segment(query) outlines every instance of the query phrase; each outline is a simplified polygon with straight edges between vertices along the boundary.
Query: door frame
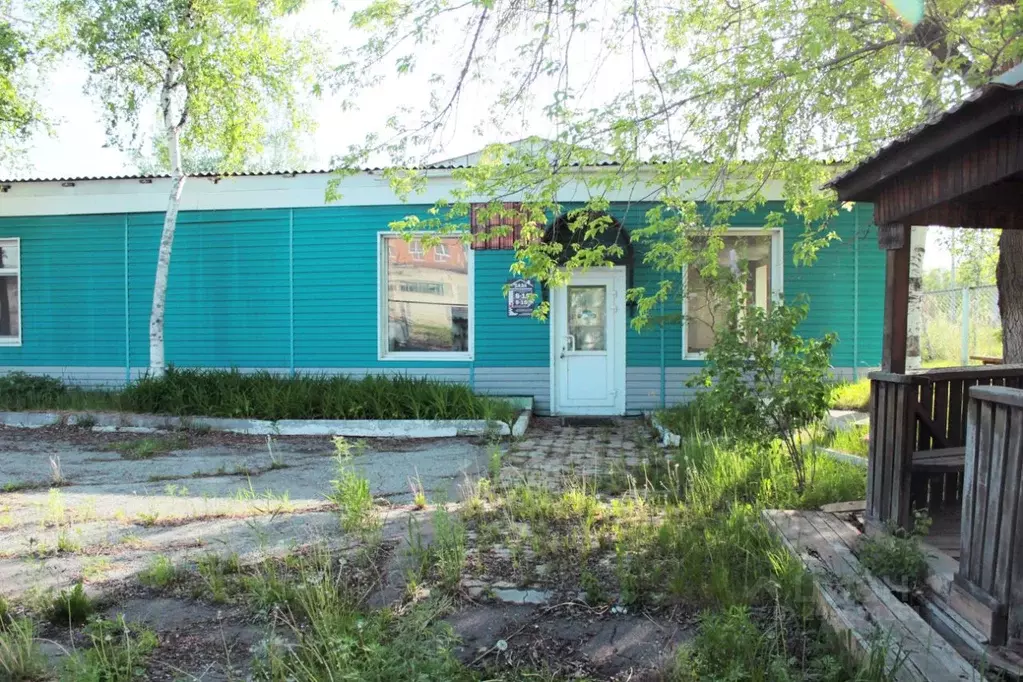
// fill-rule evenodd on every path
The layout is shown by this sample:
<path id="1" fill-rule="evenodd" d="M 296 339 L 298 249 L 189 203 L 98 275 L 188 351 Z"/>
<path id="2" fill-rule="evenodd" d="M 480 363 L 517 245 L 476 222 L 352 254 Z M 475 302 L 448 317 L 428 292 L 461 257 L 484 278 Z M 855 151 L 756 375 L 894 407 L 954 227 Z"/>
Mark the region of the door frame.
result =
<path id="1" fill-rule="evenodd" d="M 614 266 L 606 268 L 576 269 L 569 272 L 570 278 L 566 284 L 551 290 L 550 331 L 550 402 L 552 415 L 575 416 L 620 416 L 626 414 L 626 329 L 628 322 L 626 299 L 627 279 L 625 266 Z M 564 314 L 567 308 L 562 300 L 569 285 L 585 285 L 590 283 L 607 285 L 610 295 L 608 301 L 615 306 L 613 329 L 609 329 L 609 338 L 613 339 L 615 351 L 613 376 L 616 394 L 613 407 L 609 411 L 601 408 L 570 408 L 567 412 L 559 406 L 558 382 L 560 354 L 557 316 Z"/>

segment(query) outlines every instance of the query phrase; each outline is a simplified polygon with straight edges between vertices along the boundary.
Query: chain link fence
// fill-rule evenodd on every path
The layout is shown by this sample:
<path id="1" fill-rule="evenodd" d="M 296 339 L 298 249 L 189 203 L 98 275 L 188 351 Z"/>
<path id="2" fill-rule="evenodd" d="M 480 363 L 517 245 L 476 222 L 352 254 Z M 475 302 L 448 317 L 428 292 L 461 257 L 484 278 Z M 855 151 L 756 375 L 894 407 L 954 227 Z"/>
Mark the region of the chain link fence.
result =
<path id="1" fill-rule="evenodd" d="M 921 333 L 922 359 L 925 366 L 962 366 L 978 363 L 977 357 L 1002 357 L 1001 323 L 998 307 L 997 287 L 993 286 L 927 291 L 922 294 L 921 304 L 922 326 Z"/>

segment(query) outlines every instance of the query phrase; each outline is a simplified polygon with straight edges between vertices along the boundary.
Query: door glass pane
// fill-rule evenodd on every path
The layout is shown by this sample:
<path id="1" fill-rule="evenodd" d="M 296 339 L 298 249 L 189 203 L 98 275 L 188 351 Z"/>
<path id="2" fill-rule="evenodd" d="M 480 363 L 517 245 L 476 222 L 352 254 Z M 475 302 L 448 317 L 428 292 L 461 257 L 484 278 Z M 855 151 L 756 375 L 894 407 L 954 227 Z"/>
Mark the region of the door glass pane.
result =
<path id="1" fill-rule="evenodd" d="M 606 286 L 568 286 L 568 334 L 574 338 L 574 351 L 606 351 L 606 325 L 605 321 L 606 303 Z"/>

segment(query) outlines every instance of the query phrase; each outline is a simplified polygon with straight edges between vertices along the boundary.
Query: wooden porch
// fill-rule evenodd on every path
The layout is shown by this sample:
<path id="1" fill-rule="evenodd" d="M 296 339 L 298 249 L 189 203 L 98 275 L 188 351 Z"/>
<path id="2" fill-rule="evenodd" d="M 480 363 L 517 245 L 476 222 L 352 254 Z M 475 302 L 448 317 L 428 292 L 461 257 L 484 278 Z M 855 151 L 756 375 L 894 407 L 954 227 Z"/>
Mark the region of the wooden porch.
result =
<path id="1" fill-rule="evenodd" d="M 981 88 L 959 105 L 893 142 L 874 156 L 831 182 L 841 201 L 872 201 L 879 245 L 887 254 L 881 372 L 871 373 L 870 430 L 867 491 L 862 527 L 868 534 L 891 526 L 912 529 L 917 514 L 931 519 L 927 540 L 932 559 L 932 576 L 917 609 L 927 623 L 965 654 L 1020 676 L 1023 671 L 1023 557 L 1023 365 L 1003 364 L 907 372 L 907 314 L 909 305 L 910 231 L 913 225 L 938 225 L 977 229 L 1023 230 L 1023 68 L 1020 64 Z M 999 305 L 1017 305 L 1004 298 Z"/>

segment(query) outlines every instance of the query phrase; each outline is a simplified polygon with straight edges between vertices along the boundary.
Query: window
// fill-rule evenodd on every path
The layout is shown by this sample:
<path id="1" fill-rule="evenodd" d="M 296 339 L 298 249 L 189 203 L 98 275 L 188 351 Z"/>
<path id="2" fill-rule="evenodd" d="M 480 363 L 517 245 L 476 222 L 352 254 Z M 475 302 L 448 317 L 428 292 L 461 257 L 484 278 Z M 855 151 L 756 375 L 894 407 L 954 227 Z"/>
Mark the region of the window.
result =
<path id="1" fill-rule="evenodd" d="M 774 294 L 780 291 L 780 265 L 777 258 L 780 253 L 780 231 L 767 232 L 758 230 L 738 234 L 731 232 L 723 238 L 724 248 L 719 255 L 719 266 L 726 268 L 745 267 L 746 289 L 753 305 L 765 309 L 769 307 Z M 693 268 L 686 271 L 685 332 L 685 356 L 689 358 L 700 358 L 713 344 L 716 331 L 725 323 L 729 306 L 727 301 L 713 299 L 697 269 Z"/>
<path id="2" fill-rule="evenodd" d="M 471 301 L 472 291 L 471 252 L 459 237 L 443 237 L 438 245 L 425 249 L 419 240 L 406 241 L 401 236 L 385 234 L 381 238 L 381 323 L 381 359 L 415 359 L 430 360 L 471 359 L 472 341 Z"/>
<path id="3" fill-rule="evenodd" d="M 0 345 L 20 345 L 21 341 L 20 271 L 20 240 L 16 238 L 0 239 Z"/>
<path id="4" fill-rule="evenodd" d="M 424 251 L 421 242 L 418 240 L 412 240 L 409 244 L 409 252 L 413 260 L 420 261 L 424 259 Z"/>

